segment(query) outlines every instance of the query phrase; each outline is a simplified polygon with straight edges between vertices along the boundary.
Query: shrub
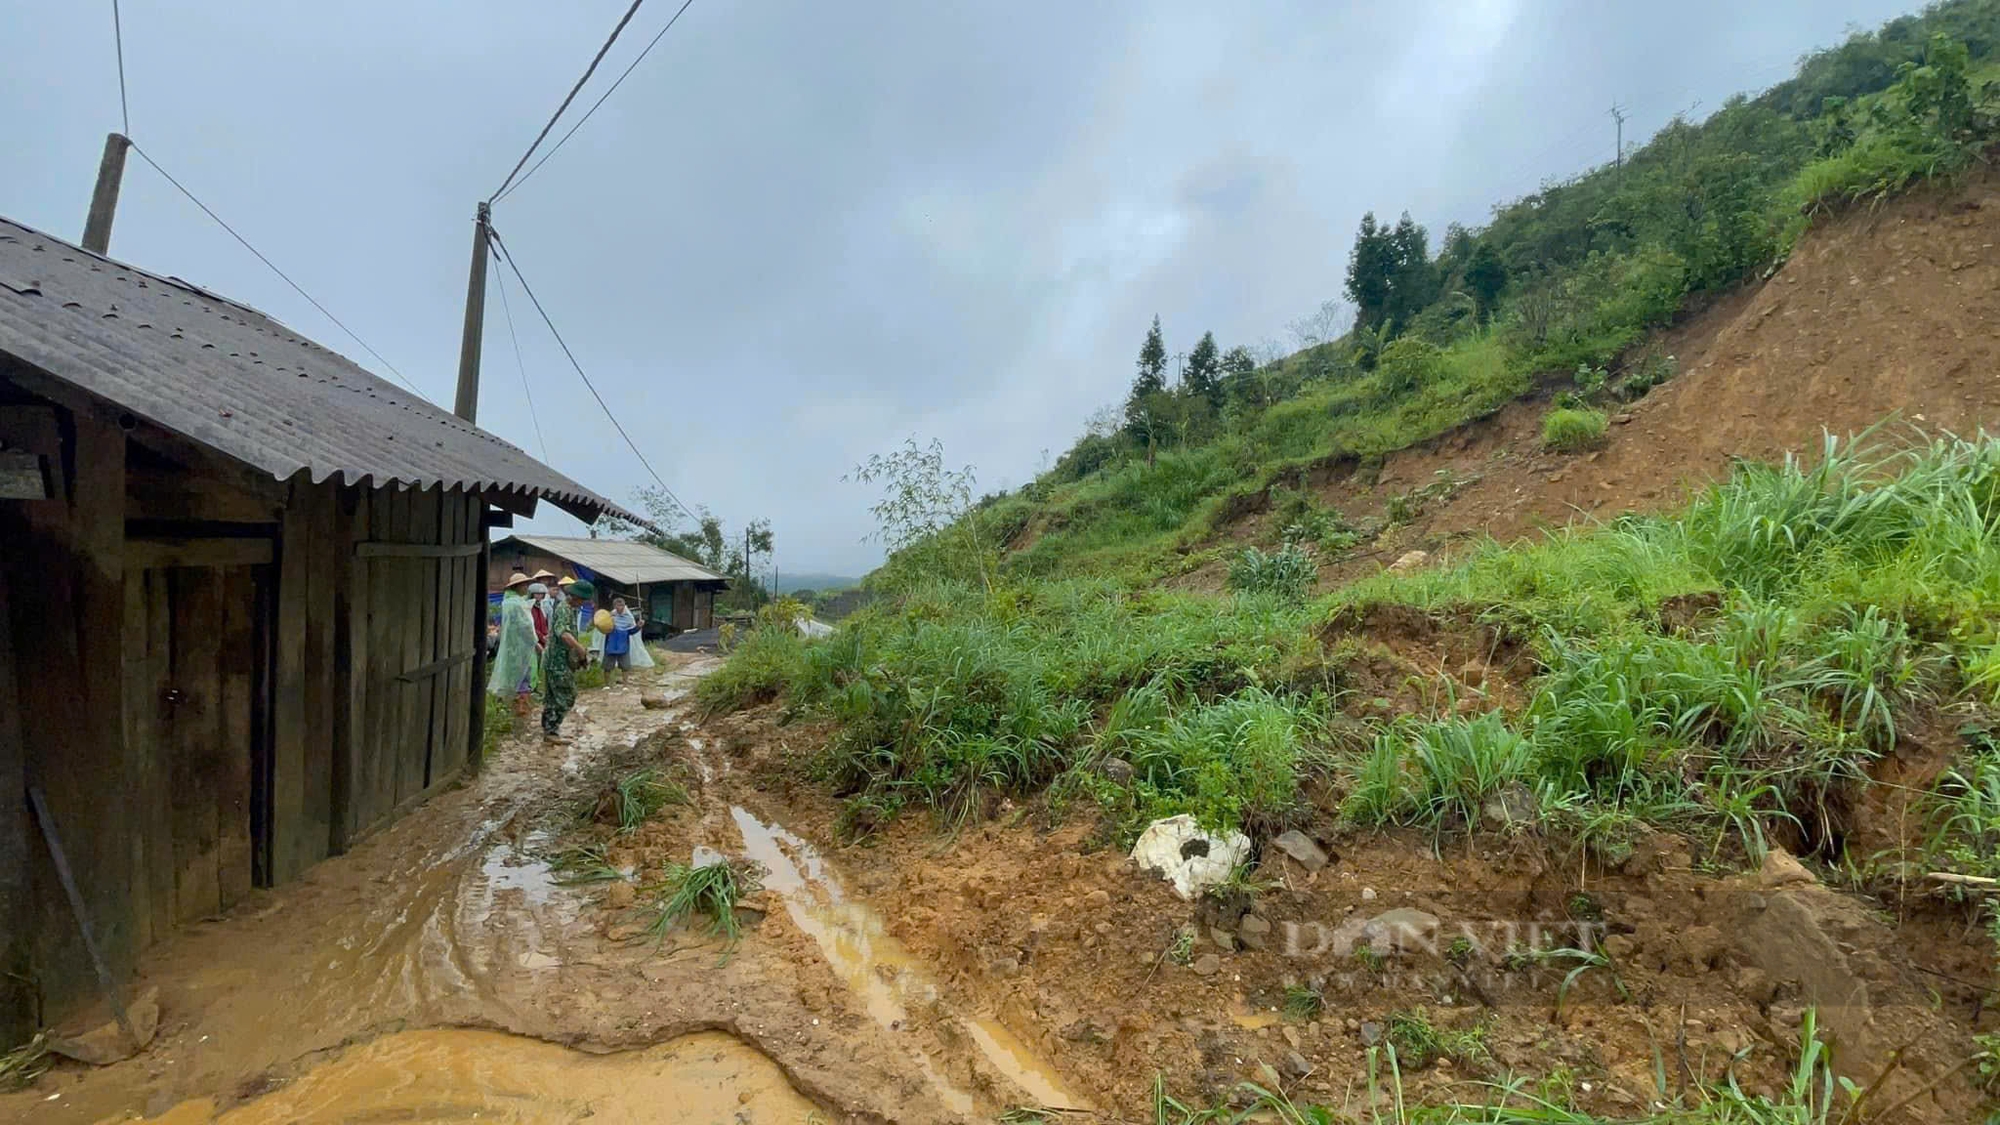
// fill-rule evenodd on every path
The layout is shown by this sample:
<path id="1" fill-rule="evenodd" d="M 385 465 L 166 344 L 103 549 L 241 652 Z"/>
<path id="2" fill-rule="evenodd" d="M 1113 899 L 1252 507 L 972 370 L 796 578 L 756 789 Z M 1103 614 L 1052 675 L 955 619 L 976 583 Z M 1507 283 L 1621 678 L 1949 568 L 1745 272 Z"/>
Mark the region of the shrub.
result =
<path id="1" fill-rule="evenodd" d="M 1550 411 L 1544 418 L 1542 443 L 1544 448 L 1565 453 L 1576 453 L 1600 447 L 1605 441 L 1608 429 L 1608 420 L 1603 412 L 1592 409 L 1561 408 Z"/>
<path id="2" fill-rule="evenodd" d="M 1444 354 L 1435 344 L 1415 336 L 1405 336 L 1394 341 L 1382 349 L 1376 366 L 1382 392 L 1387 397 L 1401 397 L 1438 382 L 1445 369 Z"/>
<path id="3" fill-rule="evenodd" d="M 1274 596 L 1294 601 L 1302 600 L 1316 577 L 1317 569 L 1310 557 L 1297 547 L 1289 545 L 1268 554 L 1255 547 L 1246 548 L 1231 564 L 1228 583 L 1233 591 L 1244 594 Z"/>

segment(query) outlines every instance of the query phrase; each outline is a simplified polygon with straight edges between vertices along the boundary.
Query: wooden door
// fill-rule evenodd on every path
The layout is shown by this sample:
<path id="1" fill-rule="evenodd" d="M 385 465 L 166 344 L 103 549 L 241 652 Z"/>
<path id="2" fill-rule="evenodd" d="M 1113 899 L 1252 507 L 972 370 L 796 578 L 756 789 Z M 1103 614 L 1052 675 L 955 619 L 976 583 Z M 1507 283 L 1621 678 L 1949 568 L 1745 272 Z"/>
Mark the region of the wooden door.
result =
<path id="1" fill-rule="evenodd" d="M 140 944 L 150 944 L 175 925 L 212 916 L 246 897 L 252 886 L 269 883 L 268 778 L 270 565 L 266 564 L 144 566 L 142 557 L 125 577 L 124 707 L 127 747 L 138 775 L 132 831 Z"/>

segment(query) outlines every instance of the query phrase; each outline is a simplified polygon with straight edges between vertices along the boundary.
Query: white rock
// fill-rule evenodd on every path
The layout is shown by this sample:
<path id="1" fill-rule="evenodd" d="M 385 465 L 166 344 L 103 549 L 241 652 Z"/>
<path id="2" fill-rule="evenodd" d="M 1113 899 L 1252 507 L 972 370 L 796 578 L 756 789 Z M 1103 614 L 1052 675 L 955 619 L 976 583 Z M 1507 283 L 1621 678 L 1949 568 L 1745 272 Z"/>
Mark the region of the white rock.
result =
<path id="1" fill-rule="evenodd" d="M 1183 814 L 1153 822 L 1141 834 L 1130 855 L 1141 869 L 1153 871 L 1172 884 L 1177 894 L 1184 900 L 1194 900 L 1203 890 L 1226 881 L 1232 871 L 1249 857 L 1252 842 L 1239 831 L 1219 836 L 1202 831 L 1192 815 Z"/>
<path id="2" fill-rule="evenodd" d="M 1393 573 L 1401 573 L 1420 568 L 1429 562 L 1430 556 L 1428 552 L 1421 550 L 1411 550 L 1398 557 L 1387 569 Z"/>

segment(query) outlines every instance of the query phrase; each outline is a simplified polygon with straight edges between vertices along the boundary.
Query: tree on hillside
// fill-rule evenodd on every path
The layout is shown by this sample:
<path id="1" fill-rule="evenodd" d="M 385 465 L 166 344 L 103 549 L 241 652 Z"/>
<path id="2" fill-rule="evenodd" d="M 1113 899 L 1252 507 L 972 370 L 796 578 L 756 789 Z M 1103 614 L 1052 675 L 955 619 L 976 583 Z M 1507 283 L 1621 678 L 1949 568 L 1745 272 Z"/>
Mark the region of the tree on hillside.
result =
<path id="1" fill-rule="evenodd" d="M 1187 358 L 1184 380 L 1184 389 L 1187 394 L 1205 399 L 1213 409 L 1218 411 L 1222 408 L 1224 394 L 1220 376 L 1222 371 L 1220 354 L 1212 332 L 1205 332 Z"/>
<path id="2" fill-rule="evenodd" d="M 1428 233 L 1405 212 L 1389 237 L 1393 266 L 1386 320 L 1397 326 L 1404 325 L 1437 298 L 1438 282 L 1437 271 L 1428 254 Z"/>
<path id="3" fill-rule="evenodd" d="M 1160 320 L 1156 314 L 1138 357 L 1137 373 L 1125 406 L 1126 431 L 1135 441 L 1150 448 L 1157 436 L 1155 432 L 1156 410 L 1152 399 L 1165 390 L 1164 368 L 1167 357 Z"/>
<path id="4" fill-rule="evenodd" d="M 954 470 L 945 464 L 943 443 L 935 439 L 923 447 L 910 437 L 897 451 L 871 456 L 843 477 L 843 481 L 882 486 L 882 497 L 869 509 L 879 524 L 875 537 L 893 553 L 885 570 L 893 576 L 904 571 L 904 563 L 912 577 L 941 574 L 960 577 L 976 576 L 984 588 L 991 589 L 987 552 L 978 535 L 978 521 L 973 512 L 974 467 L 968 465 Z"/>
<path id="5" fill-rule="evenodd" d="M 1365 215 L 1350 255 L 1345 290 L 1357 307 L 1357 326 L 1368 329 L 1388 325 L 1392 334 L 1436 299 L 1439 285 L 1438 269 L 1428 254 L 1428 233 L 1405 212 L 1394 228 L 1382 227 L 1371 212 Z"/>
<path id="6" fill-rule="evenodd" d="M 1483 324 L 1489 321 L 1507 281 L 1507 272 L 1503 259 L 1491 242 L 1481 241 L 1472 252 L 1465 268 L 1464 278 L 1467 292 L 1476 303 L 1478 319 Z"/>
<path id="7" fill-rule="evenodd" d="M 1345 294 L 1356 306 L 1356 324 L 1361 327 L 1373 327 L 1386 319 L 1396 268 L 1389 232 L 1380 227 L 1373 213 L 1368 211 L 1364 216 L 1351 251 L 1345 281 Z"/>
<path id="8" fill-rule="evenodd" d="M 1253 374 L 1259 365 L 1258 361 L 1249 347 L 1237 344 L 1221 356 L 1220 365 L 1223 376 L 1243 376 Z"/>

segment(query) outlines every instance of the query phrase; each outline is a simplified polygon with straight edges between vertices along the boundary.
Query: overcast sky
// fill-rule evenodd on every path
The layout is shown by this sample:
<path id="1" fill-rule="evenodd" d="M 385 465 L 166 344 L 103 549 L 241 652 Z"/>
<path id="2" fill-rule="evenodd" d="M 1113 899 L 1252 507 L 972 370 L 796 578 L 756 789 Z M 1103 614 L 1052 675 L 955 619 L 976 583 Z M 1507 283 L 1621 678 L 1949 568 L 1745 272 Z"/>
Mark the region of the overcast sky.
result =
<path id="1" fill-rule="evenodd" d="M 1361 212 L 1411 212 L 1434 231 L 1612 155 L 1611 102 L 1628 105 L 1627 139 L 1644 138 L 1675 113 L 1783 79 L 1800 53 L 1915 7 L 1911 0 L 1416 0 L 1278 3 L 699 1 L 568 146 L 495 210 L 495 223 L 587 370 L 675 492 L 727 519 L 771 518 L 782 568 L 860 573 L 875 563 L 863 490 L 839 479 L 858 460 L 912 436 L 943 439 L 952 460 L 976 465 L 982 490 L 1020 484 L 1079 433 L 1087 413 L 1122 397 L 1145 326 L 1159 313 L 1174 352 L 1211 328 L 1224 346 L 1283 338 L 1285 325 L 1333 295 Z M 626 0 L 125 1 L 123 12 L 132 137 L 440 404 L 451 406 L 474 203 L 494 190 L 626 6 Z M 68 238 L 78 238 L 104 134 L 120 126 L 110 2 L 27 0 L 0 6 L 0 214 Z M 489 298 L 480 423 L 620 501 L 648 482 L 515 288 L 509 291 L 535 408 L 531 415 L 497 293 Z M 111 254 L 224 292 L 375 368 L 379 366 L 136 158 L 128 169 Z M 650 0 L 600 71 L 585 105 L 680 5 Z M 576 522 L 546 507 L 539 529 L 575 533 Z"/>

